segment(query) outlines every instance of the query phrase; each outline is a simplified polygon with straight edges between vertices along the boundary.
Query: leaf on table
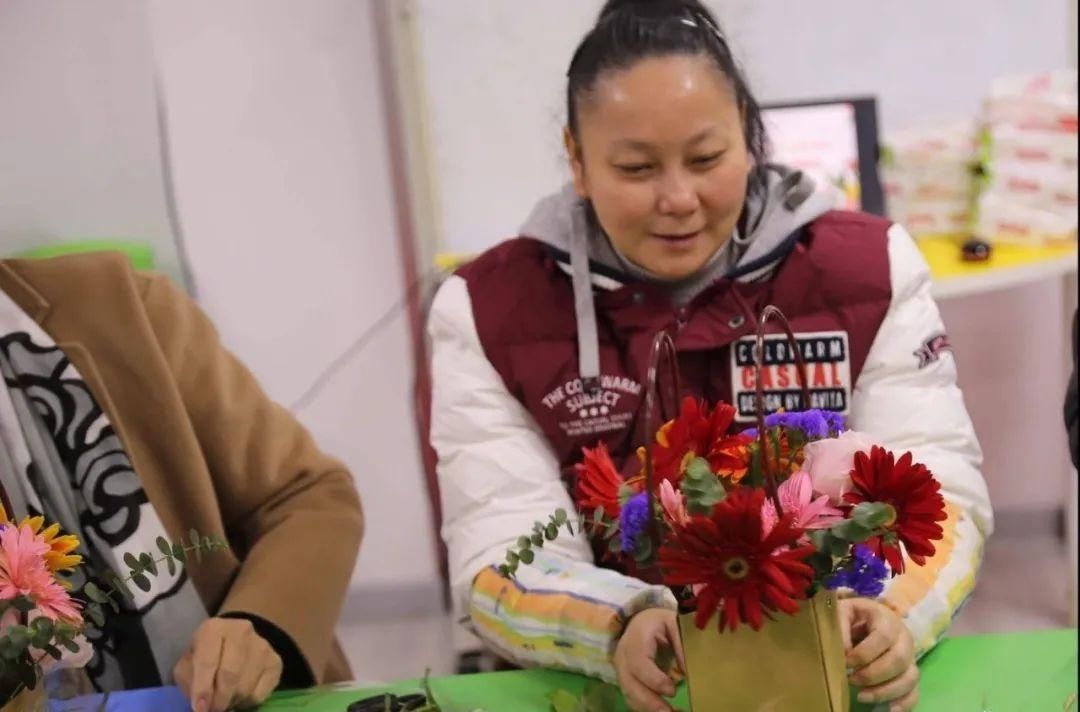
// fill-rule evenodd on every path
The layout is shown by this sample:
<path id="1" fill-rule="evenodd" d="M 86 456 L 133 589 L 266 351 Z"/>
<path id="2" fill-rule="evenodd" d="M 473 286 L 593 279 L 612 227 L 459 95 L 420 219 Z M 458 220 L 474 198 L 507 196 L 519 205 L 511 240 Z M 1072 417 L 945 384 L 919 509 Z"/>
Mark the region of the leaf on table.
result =
<path id="1" fill-rule="evenodd" d="M 581 704 L 583 702 L 572 693 L 562 688 L 551 693 L 548 697 L 551 707 L 551 712 L 583 712 Z"/>
<path id="2" fill-rule="evenodd" d="M 585 688 L 582 703 L 581 712 L 609 712 L 616 709 L 620 692 L 615 686 L 597 681 L 592 681 Z"/>

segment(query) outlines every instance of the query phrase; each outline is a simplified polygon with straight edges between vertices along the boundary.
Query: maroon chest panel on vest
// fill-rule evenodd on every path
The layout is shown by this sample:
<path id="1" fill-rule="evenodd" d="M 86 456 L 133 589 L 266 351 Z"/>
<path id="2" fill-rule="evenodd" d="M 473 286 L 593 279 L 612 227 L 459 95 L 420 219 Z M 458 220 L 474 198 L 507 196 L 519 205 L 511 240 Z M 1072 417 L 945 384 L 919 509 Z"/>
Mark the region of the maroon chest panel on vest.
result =
<path id="1" fill-rule="evenodd" d="M 836 212 L 827 214 L 810 225 L 769 281 L 755 285 L 719 280 L 683 309 L 675 309 L 664 290 L 656 285 L 637 283 L 595 294 L 600 347 L 601 387 L 597 393 L 585 393 L 578 370 L 577 334 L 571 281 L 542 243 L 525 237 L 501 244 L 458 272 L 468 284 L 475 321 L 485 352 L 511 393 L 526 407 L 551 442 L 567 475 L 580 459 L 580 448 L 605 442 L 627 476 L 638 470 L 635 450 L 646 439 L 641 416 L 650 345 L 656 332 L 667 329 L 676 338 L 684 394 L 730 402 L 753 389 L 753 370 L 747 366 L 755 316 L 767 303 L 777 305 L 788 317 L 808 361 L 816 406 L 843 410 L 891 299 L 886 233 L 890 223 L 869 215 Z M 764 382 L 771 399 L 767 407 L 792 407 L 785 394 L 797 392 L 791 355 L 780 340 L 767 347 Z M 743 404 L 752 415 L 753 403 L 743 398 Z"/>

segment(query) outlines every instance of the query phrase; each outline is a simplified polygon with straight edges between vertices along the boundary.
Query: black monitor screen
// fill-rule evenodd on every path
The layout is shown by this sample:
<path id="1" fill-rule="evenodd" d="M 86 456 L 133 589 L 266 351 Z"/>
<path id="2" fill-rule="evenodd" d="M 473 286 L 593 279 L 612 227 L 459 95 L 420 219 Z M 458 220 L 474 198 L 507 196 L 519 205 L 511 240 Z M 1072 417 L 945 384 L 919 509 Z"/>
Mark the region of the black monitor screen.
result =
<path id="1" fill-rule="evenodd" d="M 769 104 L 763 107 L 763 116 L 772 147 L 772 160 L 798 168 L 836 185 L 844 195 L 842 207 L 861 210 L 874 214 L 885 216 L 885 201 L 878 173 L 879 150 L 876 101 L 872 96 Z"/>

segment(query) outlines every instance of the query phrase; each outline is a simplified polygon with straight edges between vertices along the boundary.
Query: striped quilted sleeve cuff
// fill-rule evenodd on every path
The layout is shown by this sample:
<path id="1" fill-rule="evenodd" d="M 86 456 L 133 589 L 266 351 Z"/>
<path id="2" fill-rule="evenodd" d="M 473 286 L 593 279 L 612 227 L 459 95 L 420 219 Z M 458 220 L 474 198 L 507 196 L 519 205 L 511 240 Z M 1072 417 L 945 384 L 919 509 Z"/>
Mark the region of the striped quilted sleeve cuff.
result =
<path id="1" fill-rule="evenodd" d="M 540 666 L 568 670 L 614 682 L 615 675 L 611 662 L 612 653 L 627 621 L 638 612 L 652 608 L 677 609 L 677 603 L 669 588 L 649 584 L 597 566 L 537 550 L 534 564 L 520 566 L 514 579 L 503 578 L 494 566 L 482 570 L 474 581 L 470 596 L 469 612 L 475 631 L 497 654 L 522 667 Z"/>
<path id="2" fill-rule="evenodd" d="M 944 537 L 935 543 L 935 553 L 922 567 L 906 560 L 904 573 L 889 582 L 884 594 L 884 602 L 903 617 L 914 639 L 917 658 L 930 651 L 945 634 L 954 618 L 971 595 L 982 560 L 984 545 L 984 537 L 973 521 L 962 509 L 947 500 L 946 505 L 947 519 L 942 522 Z"/>

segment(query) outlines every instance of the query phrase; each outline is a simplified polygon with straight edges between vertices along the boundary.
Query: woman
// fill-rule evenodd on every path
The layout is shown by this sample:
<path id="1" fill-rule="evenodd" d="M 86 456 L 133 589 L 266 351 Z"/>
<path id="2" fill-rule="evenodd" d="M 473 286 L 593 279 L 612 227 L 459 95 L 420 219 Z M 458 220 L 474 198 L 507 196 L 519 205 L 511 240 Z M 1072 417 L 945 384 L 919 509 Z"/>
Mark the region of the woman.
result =
<path id="1" fill-rule="evenodd" d="M 434 379 L 432 441 L 439 457 L 439 478 L 455 600 L 469 615 L 475 630 L 496 653 L 518 665 L 551 665 L 618 681 L 633 710 L 665 710 L 674 682 L 653 660 L 659 647 L 679 648 L 675 600 L 669 590 L 599 567 L 585 537 L 557 539 L 511 583 L 494 570 L 517 539 L 554 509 L 572 507 L 568 486 L 582 447 L 604 441 L 628 475 L 636 468 L 635 448 L 647 436 L 638 428 L 651 339 L 664 329 L 674 336 L 687 393 L 733 403 L 748 426 L 754 412 L 752 371 L 744 365 L 755 314 L 770 302 L 782 308 L 803 344 L 820 352 L 821 376 L 811 384 L 814 405 L 848 413 L 850 426 L 915 455 L 935 472 L 949 505 L 944 537 L 933 560 L 893 580 L 882 603 L 853 597 L 841 604 L 851 677 L 863 698 L 910 710 L 917 700 L 917 657 L 933 646 L 971 590 L 992 520 L 978 446 L 959 390 L 924 262 L 903 228 L 869 215 L 833 211 L 834 195 L 798 173 L 767 164 L 761 113 L 712 16 L 696 0 L 611 1 L 575 53 L 568 70 L 566 147 L 574 183 L 539 203 L 516 239 L 495 247 L 451 277 L 437 294 L 430 317 Z M 765 387 L 770 402 L 783 403 L 785 384 L 774 382 Z"/>
<path id="2" fill-rule="evenodd" d="M 320 452 L 305 429 L 285 410 L 270 401 L 244 366 L 223 348 L 211 323 L 187 297 L 163 277 L 136 273 L 120 254 L 96 254 L 37 261 L 0 261 L 0 365 L 6 386 L 0 390 L 0 485 L 14 514 L 39 514 L 80 537 L 85 565 L 76 570 L 77 585 L 110 569 L 124 572 L 123 554 L 156 551 L 157 536 L 182 541 L 190 529 L 227 538 L 231 549 L 191 559 L 175 576 L 163 571 L 92 639 L 96 653 L 86 671 L 97 688 L 106 690 L 178 684 L 200 712 L 250 706 L 263 701 L 278 685 L 303 686 L 352 677 L 332 636 L 361 538 L 361 512 L 352 479 L 342 464 Z"/>

